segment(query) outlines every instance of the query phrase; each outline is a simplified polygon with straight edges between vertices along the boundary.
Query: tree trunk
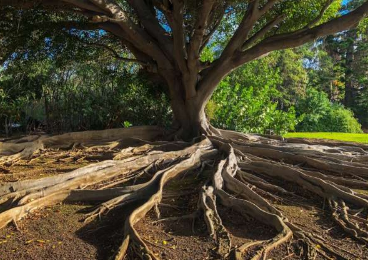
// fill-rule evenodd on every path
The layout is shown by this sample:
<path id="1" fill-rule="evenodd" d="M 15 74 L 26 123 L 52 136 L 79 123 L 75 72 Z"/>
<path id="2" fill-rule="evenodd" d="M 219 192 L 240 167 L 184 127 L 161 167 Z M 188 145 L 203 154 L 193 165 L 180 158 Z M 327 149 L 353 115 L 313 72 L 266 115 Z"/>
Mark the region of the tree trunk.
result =
<path id="1" fill-rule="evenodd" d="M 205 108 L 207 101 L 202 98 L 196 93 L 192 96 L 187 94 L 189 86 L 184 86 L 184 80 L 179 77 L 170 77 L 169 79 L 166 74 L 166 78 L 170 92 L 171 106 L 173 111 L 174 119 L 174 123 L 173 125 L 175 129 L 179 129 L 178 133 L 178 137 L 187 140 L 197 137 L 203 134 L 207 135 L 211 134 L 210 125 L 205 113 Z"/>
<path id="2" fill-rule="evenodd" d="M 349 44 L 347 48 L 346 56 L 345 73 L 345 92 L 344 105 L 348 108 L 352 108 L 354 104 L 355 97 L 355 93 L 353 65 L 355 57 L 354 56 L 355 49 L 354 38 L 355 40 L 357 36 L 355 30 L 348 32 L 348 36 Z"/>
<path id="3" fill-rule="evenodd" d="M 175 127 L 180 129 L 179 132 L 180 137 L 187 140 L 197 137 L 203 134 L 208 135 L 211 133 L 210 126 L 204 110 L 205 106 L 205 102 L 201 101 L 196 97 L 189 100 L 184 100 L 181 102 L 175 102 L 178 100 L 172 100 L 171 104 L 173 111 L 174 117 Z"/>
<path id="4" fill-rule="evenodd" d="M 13 124 L 12 117 L 9 117 L 8 120 L 8 130 L 9 136 L 12 136 L 13 134 L 13 130 L 12 126 Z"/>
<path id="5" fill-rule="evenodd" d="M 45 110 L 46 126 L 47 132 L 51 132 L 50 125 L 50 118 L 49 113 L 50 109 L 49 108 L 49 104 L 46 92 L 44 92 L 44 102 Z"/>
<path id="6" fill-rule="evenodd" d="M 9 137 L 9 131 L 8 118 L 9 117 L 5 116 L 5 124 L 4 125 L 5 129 L 5 133 L 6 137 Z"/>

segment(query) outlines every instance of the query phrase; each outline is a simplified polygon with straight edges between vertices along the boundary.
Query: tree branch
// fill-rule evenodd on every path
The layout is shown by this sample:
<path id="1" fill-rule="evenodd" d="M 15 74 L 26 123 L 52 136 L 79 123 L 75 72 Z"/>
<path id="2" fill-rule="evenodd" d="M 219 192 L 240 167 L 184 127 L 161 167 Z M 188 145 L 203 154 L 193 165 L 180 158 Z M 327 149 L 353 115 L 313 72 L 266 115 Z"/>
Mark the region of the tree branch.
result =
<path id="1" fill-rule="evenodd" d="M 260 12 L 260 16 L 262 16 L 266 13 L 271 9 L 272 9 L 275 4 L 280 1 L 282 0 L 270 0 L 260 9 L 259 14 Z"/>
<path id="2" fill-rule="evenodd" d="M 72 4 L 72 5 L 82 9 L 95 12 L 100 14 L 104 14 L 107 15 L 107 14 L 103 9 L 99 8 L 96 6 L 92 4 L 87 0 L 62 0 L 62 1 L 67 3 Z"/>
<path id="3" fill-rule="evenodd" d="M 211 96 L 218 83 L 231 71 L 247 62 L 251 61 L 268 54 L 273 51 L 278 50 L 296 47 L 302 45 L 307 42 L 312 41 L 320 37 L 336 33 L 341 31 L 350 29 L 357 26 L 361 20 L 367 17 L 368 13 L 368 1 L 365 1 L 362 5 L 353 11 L 347 14 L 315 27 L 308 29 L 302 29 L 295 32 L 282 34 L 269 37 L 263 40 L 256 45 L 244 51 L 237 51 L 234 55 L 231 60 L 226 60 L 222 63 L 218 60 L 214 62 L 210 68 L 205 71 L 204 77 L 200 84 L 199 94 L 202 101 L 207 101 Z"/>
<path id="4" fill-rule="evenodd" d="M 173 25 L 172 32 L 173 30 L 174 52 L 174 56 L 176 60 L 178 66 L 180 70 L 183 74 L 187 73 L 188 70 L 186 62 L 186 47 L 185 34 L 183 20 L 184 3 L 180 0 L 173 2 L 173 22 L 172 20 Z"/>
<path id="5" fill-rule="evenodd" d="M 199 56 L 200 48 L 203 42 L 204 38 L 205 31 L 207 27 L 208 20 L 211 12 L 214 5 L 214 0 L 208 0 L 202 2 L 201 10 L 198 12 L 193 34 L 190 40 L 188 51 L 188 59 L 189 67 L 194 66 L 195 61 L 199 59 Z"/>
<path id="6" fill-rule="evenodd" d="M 270 30 L 281 22 L 285 19 L 285 15 L 280 15 L 273 20 L 267 24 L 260 30 L 256 33 L 243 44 L 242 49 L 243 50 L 244 50 L 250 47 L 258 40 L 265 36 Z"/>
<path id="7" fill-rule="evenodd" d="M 159 46 L 159 45 L 145 30 L 138 26 L 131 20 L 123 9 L 117 4 L 112 0 L 89 0 L 94 4 L 105 11 L 109 13 L 109 17 L 102 17 L 107 19 L 107 20 L 120 26 L 124 33 L 123 37 L 134 45 L 138 49 L 143 52 L 147 55 L 152 57 L 156 61 L 160 67 L 172 67 L 171 62 L 167 58 L 165 54 Z"/>
<path id="8" fill-rule="evenodd" d="M 222 61 L 232 56 L 235 51 L 239 48 L 240 48 L 247 38 L 257 20 L 260 18 L 260 14 L 258 9 L 259 5 L 259 0 L 254 0 L 249 3 L 249 4 L 248 8 L 240 24 L 234 34 L 225 48 L 220 58 Z"/>
<path id="9" fill-rule="evenodd" d="M 115 24 L 111 23 L 104 23 L 100 25 L 100 28 L 111 33 L 113 35 L 114 35 L 121 40 L 123 45 L 127 47 L 133 54 L 136 58 L 147 63 L 148 64 L 154 64 L 154 62 L 152 59 L 152 57 L 141 51 L 137 48 L 135 47 L 134 43 L 130 42 L 128 38 L 124 37 L 123 38 L 124 32 L 121 27 Z"/>
<path id="10" fill-rule="evenodd" d="M 134 8 L 137 13 L 141 23 L 143 24 L 145 30 L 154 38 L 159 42 L 161 47 L 165 50 L 166 54 L 172 56 L 173 48 L 171 40 L 167 33 L 158 22 L 157 17 L 152 14 L 151 10 L 143 0 L 127 0 L 128 3 Z"/>
<path id="11" fill-rule="evenodd" d="M 296 47 L 302 45 L 307 42 L 312 41 L 318 38 L 356 27 L 362 19 L 368 16 L 368 1 L 367 1 L 361 5 L 361 6 L 347 14 L 315 27 L 308 29 L 302 29 L 295 32 L 276 35 L 265 39 L 255 46 L 247 50 L 234 58 L 236 67 L 249 61 L 255 59 L 272 51 Z"/>
<path id="12" fill-rule="evenodd" d="M 204 37 L 202 41 L 202 46 L 201 44 L 200 48 L 199 54 L 201 54 L 203 50 L 206 46 L 215 32 L 216 32 L 221 23 L 222 20 L 225 14 L 226 6 L 224 6 L 219 16 L 215 22 L 213 22 L 213 26 L 212 27 L 206 35 L 204 35 Z"/>
<path id="13" fill-rule="evenodd" d="M 323 7 L 323 8 L 319 14 L 316 18 L 306 25 L 304 29 L 309 29 L 311 28 L 319 22 L 323 17 L 323 16 L 327 10 L 331 5 L 333 2 L 333 0 L 327 0 L 326 4 Z"/>
<path id="14" fill-rule="evenodd" d="M 81 43 L 87 45 L 91 46 L 95 46 L 103 48 L 110 52 L 116 59 L 127 62 L 132 62 L 140 64 L 144 66 L 148 66 L 149 64 L 146 62 L 141 60 L 128 58 L 123 57 L 118 54 L 116 50 L 106 44 L 93 42 L 88 42 L 84 41 L 78 37 L 76 35 L 74 38 Z"/>

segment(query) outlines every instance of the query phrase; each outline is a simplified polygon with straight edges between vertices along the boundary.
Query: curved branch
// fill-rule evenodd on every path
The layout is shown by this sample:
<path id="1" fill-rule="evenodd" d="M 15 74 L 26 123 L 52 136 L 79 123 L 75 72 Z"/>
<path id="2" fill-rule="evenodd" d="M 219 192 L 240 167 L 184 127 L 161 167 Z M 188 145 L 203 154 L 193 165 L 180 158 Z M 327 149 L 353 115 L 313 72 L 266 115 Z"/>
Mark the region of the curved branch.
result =
<path id="1" fill-rule="evenodd" d="M 148 5 L 142 0 L 126 0 L 136 11 L 140 20 L 143 25 L 145 30 L 160 43 L 160 47 L 164 49 L 167 55 L 172 56 L 173 48 L 171 40 L 168 34 L 160 24 L 157 18 L 152 12 Z"/>
<path id="2" fill-rule="evenodd" d="M 193 34 L 190 41 L 188 53 L 188 59 L 190 63 L 195 63 L 199 58 L 199 54 L 200 48 L 203 42 L 205 34 L 205 31 L 208 25 L 208 23 L 209 17 L 215 2 L 214 0 L 207 0 L 209 1 L 204 1 L 202 4 L 201 10 L 199 11 Z"/>
<path id="3" fill-rule="evenodd" d="M 255 59 L 272 51 L 296 47 L 300 46 L 307 42 L 312 41 L 318 38 L 356 27 L 362 19 L 368 16 L 368 1 L 365 1 L 360 7 L 347 14 L 315 27 L 308 29 L 302 29 L 294 32 L 277 35 L 267 38 L 254 47 L 234 56 L 235 66 L 236 67 Z"/>
<path id="4" fill-rule="evenodd" d="M 91 11 L 102 14 L 107 14 L 103 9 L 99 8 L 96 6 L 90 3 L 89 1 L 85 0 L 61 0 L 64 2 L 69 3 L 79 8 L 86 10 Z"/>
<path id="5" fill-rule="evenodd" d="M 173 10 L 172 29 L 173 33 L 174 51 L 174 56 L 176 60 L 177 64 L 179 68 L 182 73 L 186 73 L 188 69 L 187 67 L 186 60 L 186 46 L 184 24 L 183 17 L 184 5 L 185 4 L 180 1 L 175 1 L 175 3 L 173 3 Z"/>
<path id="6" fill-rule="evenodd" d="M 306 29 L 310 28 L 317 24 L 323 17 L 328 8 L 329 8 L 334 1 L 332 0 L 328 0 L 325 5 L 324 5 L 322 10 L 317 17 L 308 24 L 305 28 Z"/>
<path id="7" fill-rule="evenodd" d="M 74 37 L 81 43 L 87 45 L 100 47 L 105 49 L 109 51 L 116 59 L 127 62 L 132 62 L 140 64 L 147 67 L 148 63 L 142 60 L 127 58 L 120 56 L 116 50 L 106 44 L 93 42 L 86 42 L 81 39 L 77 37 Z"/>
<path id="8" fill-rule="evenodd" d="M 269 0 L 260 10 L 260 12 L 259 10 L 261 16 L 268 12 L 276 3 L 280 1 L 281 0 Z"/>
<path id="9" fill-rule="evenodd" d="M 266 25 L 259 31 L 250 38 L 243 44 L 242 49 L 244 50 L 248 48 L 258 40 L 265 36 L 270 30 L 281 22 L 282 22 L 285 17 L 285 15 L 282 15 L 277 17 Z"/>
<path id="10" fill-rule="evenodd" d="M 306 43 L 327 35 L 333 34 L 341 31 L 350 29 L 357 26 L 361 20 L 368 16 L 368 1 L 365 1 L 361 6 L 347 14 L 315 27 L 308 29 L 304 29 L 304 28 L 294 32 L 276 35 L 266 38 L 256 45 L 244 51 L 225 52 L 226 48 L 220 58 L 214 62 L 205 72 L 204 77 L 200 84 L 199 91 L 200 99 L 205 102 L 209 99 L 219 82 L 230 72 L 240 66 L 248 62 L 264 56 L 273 51 L 301 46 Z M 274 0 L 267 3 L 276 2 L 278 0 Z M 227 49 L 230 48 L 228 45 Z"/>

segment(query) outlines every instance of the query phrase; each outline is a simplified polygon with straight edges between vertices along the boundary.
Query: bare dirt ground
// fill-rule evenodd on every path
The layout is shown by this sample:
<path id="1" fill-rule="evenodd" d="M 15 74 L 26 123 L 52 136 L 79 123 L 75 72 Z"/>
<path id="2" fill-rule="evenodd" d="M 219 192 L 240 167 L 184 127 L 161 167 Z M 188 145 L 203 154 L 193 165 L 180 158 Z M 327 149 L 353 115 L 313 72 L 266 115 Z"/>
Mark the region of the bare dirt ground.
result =
<path id="1" fill-rule="evenodd" d="M 83 222 L 86 216 L 97 205 L 78 204 L 66 205 L 60 204 L 34 211 L 16 223 L 12 223 L 0 230 L 0 260 L 12 259 L 16 260 L 81 259 L 108 259 L 115 255 L 123 239 L 124 220 L 134 210 L 134 203 L 128 207 L 113 209 L 100 218 L 88 223 Z M 168 183 L 163 193 L 163 198 L 157 210 L 152 210 L 134 226 L 142 239 L 159 259 L 175 259 L 194 260 L 219 259 L 215 251 L 217 246 L 208 234 L 205 222 L 202 215 L 192 218 L 176 220 L 170 218 L 183 216 L 196 212 L 199 192 L 213 172 L 217 163 L 205 165 L 200 173 L 198 169 L 189 171 Z M 254 186 L 254 190 L 261 194 L 294 225 L 308 231 L 323 241 L 323 245 L 316 244 L 316 255 L 306 256 L 301 242 L 296 237 L 274 250 L 268 255 L 267 260 L 316 259 L 368 259 L 368 251 L 367 246 L 347 235 L 331 218 L 331 211 L 327 208 L 326 201 L 294 184 L 286 181 L 259 175 L 269 183 L 279 186 L 289 192 L 288 194 L 266 193 Z M 34 154 L 30 160 L 20 160 L 10 165 L 3 164 L 0 168 L 0 183 L 42 178 L 47 176 L 60 175 L 96 162 L 112 159 L 121 151 L 121 147 L 108 145 L 94 148 L 77 147 L 67 150 L 47 149 Z M 268 226 L 251 217 L 245 218 L 234 210 L 218 205 L 218 212 L 235 248 L 250 242 L 271 240 L 278 233 Z M 150 176 L 142 176 L 117 186 L 128 186 L 146 182 Z M 338 252 L 339 256 L 325 254 L 317 249 L 328 244 L 330 252 Z M 251 259 L 257 246 L 243 255 L 244 259 Z M 125 259 L 138 259 L 139 252 L 131 252 Z M 228 259 L 235 259 L 232 253 Z M 0 208 L 0 213 L 5 210 Z"/>

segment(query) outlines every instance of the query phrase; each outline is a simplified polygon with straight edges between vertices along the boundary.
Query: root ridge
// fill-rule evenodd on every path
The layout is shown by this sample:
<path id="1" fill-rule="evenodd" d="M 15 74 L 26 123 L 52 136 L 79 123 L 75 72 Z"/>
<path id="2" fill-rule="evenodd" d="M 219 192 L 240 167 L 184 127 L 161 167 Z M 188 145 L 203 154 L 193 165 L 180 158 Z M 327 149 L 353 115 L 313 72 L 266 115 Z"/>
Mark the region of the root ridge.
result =
<path id="1" fill-rule="evenodd" d="M 136 225 L 151 211 L 155 211 L 157 219 L 153 223 L 158 223 L 188 219 L 193 221 L 192 229 L 194 233 L 194 221 L 203 221 L 209 236 L 216 246 L 212 251 L 212 257 L 216 259 L 268 259 L 275 249 L 293 242 L 298 249 L 300 258 L 313 259 L 318 255 L 330 259 L 349 259 L 360 256 L 352 252 L 337 247 L 321 237 L 301 228 L 276 204 L 286 201 L 288 197 L 302 197 L 304 191 L 328 202 L 331 220 L 348 235 L 363 244 L 368 245 L 368 196 L 360 191 L 368 190 L 368 150 L 366 146 L 339 145 L 333 147 L 330 143 L 302 142 L 298 144 L 293 140 L 241 134 L 230 131 L 216 130 L 216 135 L 200 138 L 190 143 L 180 142 L 153 141 L 163 130 L 156 128 L 135 128 L 121 132 L 117 131 L 91 133 L 86 137 L 76 133 L 54 136 L 33 137 L 28 140 L 0 143 L 0 163 L 9 165 L 36 156 L 36 151 L 46 149 L 92 149 L 97 144 L 120 150 L 111 159 L 92 164 L 67 173 L 35 180 L 27 180 L 14 183 L 4 183 L 0 188 L 0 205 L 3 211 L 0 215 L 0 229 L 10 223 L 16 223 L 33 211 L 62 202 L 68 203 L 83 202 L 98 205 L 86 215 L 84 221 L 88 223 L 102 218 L 111 211 L 120 208 L 130 208 L 130 213 L 124 221 L 124 233 L 121 244 L 113 256 L 117 260 L 122 260 L 129 254 L 135 254 L 144 259 L 160 259 L 151 247 L 152 243 L 139 234 Z M 194 190 L 198 195 L 196 209 L 190 214 L 161 218 L 160 205 L 165 197 L 164 190 L 172 180 L 185 178 L 189 172 L 200 188 Z M 276 232 L 274 237 L 261 240 L 244 242 L 241 246 L 234 244 L 234 236 L 224 224 L 226 216 L 217 210 L 220 204 L 224 209 L 230 209 L 246 220 L 252 218 L 266 225 Z M 138 143 L 139 147 L 126 147 L 122 139 L 129 143 Z M 298 187 L 299 192 L 289 188 L 288 183 Z M 165 204 L 171 196 L 166 194 Z M 117 137 L 120 141 L 111 144 Z M 184 193 L 177 193 L 180 198 Z"/>

